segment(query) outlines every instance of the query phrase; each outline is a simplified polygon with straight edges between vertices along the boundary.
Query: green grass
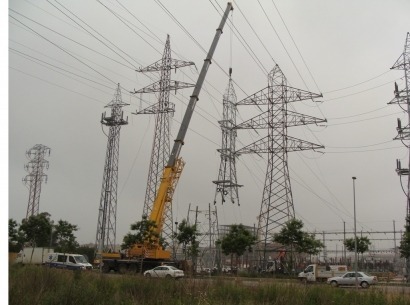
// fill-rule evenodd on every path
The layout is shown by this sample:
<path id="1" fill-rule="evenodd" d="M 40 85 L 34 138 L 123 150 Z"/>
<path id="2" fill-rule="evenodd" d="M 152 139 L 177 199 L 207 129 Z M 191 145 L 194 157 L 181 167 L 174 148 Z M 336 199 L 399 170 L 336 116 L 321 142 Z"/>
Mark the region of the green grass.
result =
<path id="1" fill-rule="evenodd" d="M 13 266 L 9 270 L 9 304 L 24 305 L 55 305 L 79 305 L 83 304 L 112 305 L 122 304 L 173 305 L 215 304 L 232 305 L 270 304 L 281 305 L 368 305 L 399 305 L 410 304 L 410 296 L 403 293 L 391 294 L 385 294 L 381 289 L 372 289 L 355 291 L 354 289 L 337 289 L 322 285 L 310 285 L 304 286 L 296 282 L 274 281 L 251 281 L 246 278 L 226 279 L 221 278 L 203 279 L 184 279 L 178 280 L 146 279 L 138 275 L 125 275 L 105 274 L 101 275 L 95 272 L 77 272 L 33 266 Z"/>

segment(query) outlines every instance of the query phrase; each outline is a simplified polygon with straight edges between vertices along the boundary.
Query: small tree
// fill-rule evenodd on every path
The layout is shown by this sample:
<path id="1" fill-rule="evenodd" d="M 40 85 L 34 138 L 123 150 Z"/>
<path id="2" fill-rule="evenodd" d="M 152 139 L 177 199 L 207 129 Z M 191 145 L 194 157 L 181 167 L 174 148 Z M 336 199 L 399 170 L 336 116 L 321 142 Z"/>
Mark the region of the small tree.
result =
<path id="1" fill-rule="evenodd" d="M 363 257 L 363 253 L 369 250 L 369 247 L 371 243 L 368 237 L 357 237 L 356 235 L 357 247 L 357 253 L 362 254 L 362 259 Z M 351 252 L 354 252 L 355 250 L 355 239 L 353 238 L 349 238 L 344 241 L 344 244 L 347 250 Z"/>
<path id="2" fill-rule="evenodd" d="M 236 265 L 237 265 L 239 257 L 243 255 L 247 251 L 251 251 L 254 244 L 255 244 L 256 240 L 255 236 L 241 224 L 237 225 L 235 224 L 230 227 L 228 234 L 224 236 L 222 240 L 220 241 L 221 245 L 222 251 L 225 255 L 231 255 L 231 270 L 233 265 L 233 255 L 237 256 L 236 257 Z"/>
<path id="3" fill-rule="evenodd" d="M 55 244 L 55 252 L 61 252 L 70 253 L 75 252 L 79 245 L 74 234 L 78 229 L 77 225 L 73 225 L 68 222 L 60 219 L 52 232 L 52 236 L 51 238 Z"/>
<path id="4" fill-rule="evenodd" d="M 81 245 L 76 249 L 76 253 L 84 255 L 88 261 L 88 262 L 92 262 L 95 253 L 95 249 L 94 247 L 90 247 L 85 245 Z"/>
<path id="5" fill-rule="evenodd" d="M 52 229 L 52 224 L 50 218 L 50 213 L 44 212 L 37 215 L 30 216 L 28 219 L 23 219 L 21 226 L 20 224 L 20 229 L 25 237 L 25 241 L 31 243 L 33 247 L 45 247 L 49 246 L 50 242 L 50 238 Z"/>
<path id="6" fill-rule="evenodd" d="M 319 240 L 315 239 L 315 235 L 307 233 L 302 230 L 304 225 L 302 221 L 294 218 L 286 222 L 279 233 L 275 233 L 273 237 L 273 241 L 285 246 L 287 246 L 291 248 L 290 262 L 289 266 L 292 271 L 293 269 L 293 251 L 299 253 L 315 254 L 319 253 L 320 249 L 324 247 L 323 243 Z"/>
<path id="7" fill-rule="evenodd" d="M 369 250 L 369 246 L 371 245 L 370 239 L 369 241 L 368 237 L 357 237 L 356 235 L 357 245 L 357 252 L 361 254 Z M 345 245 L 347 250 L 353 252 L 355 251 L 355 239 L 353 238 L 349 238 L 344 241 L 344 245 Z"/>
<path id="8" fill-rule="evenodd" d="M 159 239 L 159 234 L 154 230 L 158 227 L 155 222 L 148 219 L 147 215 L 143 215 L 142 220 L 137 222 L 133 223 L 130 227 L 132 231 L 136 231 L 136 233 L 128 233 L 124 236 L 122 246 L 121 244 L 121 249 L 127 249 L 131 248 L 135 244 L 147 244 L 151 245 L 152 244 Z"/>
<path id="9" fill-rule="evenodd" d="M 405 258 L 406 260 L 406 266 L 407 282 L 409 282 L 410 280 L 410 217 L 406 217 L 405 231 L 403 234 L 402 239 L 399 248 L 401 257 Z"/>
<path id="10" fill-rule="evenodd" d="M 9 248 L 9 252 L 19 252 L 21 249 L 24 243 L 24 239 L 25 237 L 23 233 L 19 228 L 18 224 L 15 220 L 10 218 L 9 221 L 8 226 L 8 230 L 9 236 L 8 234 Z"/>
<path id="11" fill-rule="evenodd" d="M 178 233 L 175 234 L 175 237 L 178 241 L 178 243 L 183 245 L 183 251 L 185 255 L 185 260 L 189 257 L 194 260 L 199 252 L 199 243 L 196 239 L 200 234 L 197 229 L 197 225 L 189 225 L 184 218 L 178 226 Z"/>

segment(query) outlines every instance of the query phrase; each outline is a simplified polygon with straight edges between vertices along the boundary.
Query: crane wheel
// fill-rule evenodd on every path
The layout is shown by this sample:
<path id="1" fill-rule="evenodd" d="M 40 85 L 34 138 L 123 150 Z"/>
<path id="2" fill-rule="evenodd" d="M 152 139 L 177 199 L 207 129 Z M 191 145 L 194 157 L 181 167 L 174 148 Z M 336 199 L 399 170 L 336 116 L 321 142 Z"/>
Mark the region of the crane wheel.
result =
<path id="1" fill-rule="evenodd" d="M 124 274 L 127 272 L 128 268 L 129 267 L 125 264 L 120 264 L 118 268 L 119 273 Z"/>
<path id="2" fill-rule="evenodd" d="M 130 264 L 128 269 L 129 273 L 135 274 L 135 272 L 136 274 L 138 270 L 138 266 L 135 264 Z"/>

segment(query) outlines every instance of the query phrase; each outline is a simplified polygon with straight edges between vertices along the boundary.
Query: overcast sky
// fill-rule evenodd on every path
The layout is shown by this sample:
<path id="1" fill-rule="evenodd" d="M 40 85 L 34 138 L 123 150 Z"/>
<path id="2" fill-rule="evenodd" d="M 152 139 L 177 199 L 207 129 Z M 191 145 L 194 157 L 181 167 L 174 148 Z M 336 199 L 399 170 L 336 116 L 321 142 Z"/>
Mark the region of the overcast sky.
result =
<path id="1" fill-rule="evenodd" d="M 292 104 L 292 110 L 329 120 L 325 126 L 293 127 L 288 134 L 326 146 L 322 153 L 308 151 L 289 154 L 289 164 L 296 217 L 302 219 L 309 232 L 342 231 L 344 221 L 348 230 L 353 230 L 353 191 L 352 176 L 356 176 L 356 196 L 358 231 L 392 231 L 394 219 L 397 231 L 403 228 L 406 208 L 406 200 L 395 170 L 396 159 L 401 159 L 403 167 L 407 167 L 408 151 L 400 142 L 395 141 L 397 118 L 407 123 L 407 114 L 397 106 L 386 104 L 393 98 L 394 82 L 402 89 L 404 72 L 389 69 L 403 51 L 406 34 L 410 29 L 410 0 L 383 1 L 379 0 L 245 1 L 234 2 L 234 11 L 221 36 L 181 153 L 186 165 L 174 196 L 174 214 L 178 222 L 187 217 L 189 204 L 204 211 L 213 202 L 219 165 L 218 149 L 221 144 L 221 134 L 217 121 L 222 118 L 222 95 L 228 83 L 227 72 L 231 64 L 238 101 L 266 87 L 268 72 L 278 63 L 291 86 L 323 94 L 322 104 L 309 101 Z M 77 238 L 80 243 L 95 242 L 98 212 L 107 140 L 100 123 L 101 114 L 113 97 L 117 82 L 121 84 L 123 101 L 131 104 L 123 109 L 130 123 L 121 128 L 117 228 L 117 243 L 129 230 L 129 225 L 141 218 L 153 136 L 154 116 L 131 114 L 156 102 L 158 98 L 154 94 L 130 95 L 129 91 L 137 90 L 159 79 L 157 74 L 145 75 L 135 72 L 137 68 L 151 64 L 161 58 L 167 33 L 171 38 L 172 58 L 193 61 L 200 70 L 226 5 L 225 1 L 189 1 L 185 0 L 125 1 L 55 1 L 9 0 L 9 117 L 9 217 L 20 222 L 25 217 L 29 192 L 22 182 L 26 174 L 24 166 L 28 161 L 24 153 L 38 143 L 50 147 L 48 182 L 41 187 L 40 212 L 50 212 L 52 220 L 64 219 L 78 226 Z M 239 190 L 241 206 L 217 203 L 220 224 L 241 223 L 254 226 L 259 212 L 266 167 L 266 155 L 242 155 L 237 163 L 237 181 L 245 186 Z M 170 95 L 177 108 L 172 124 L 171 144 L 175 138 L 192 89 L 184 89 Z M 185 68 L 172 73 L 173 79 L 195 83 L 199 73 L 193 68 Z M 237 148 L 248 145 L 263 135 L 241 130 L 238 134 Z M 241 106 L 238 113 L 238 123 L 261 113 L 257 107 Z M 376 248 L 393 247 L 392 242 L 373 241 Z"/>

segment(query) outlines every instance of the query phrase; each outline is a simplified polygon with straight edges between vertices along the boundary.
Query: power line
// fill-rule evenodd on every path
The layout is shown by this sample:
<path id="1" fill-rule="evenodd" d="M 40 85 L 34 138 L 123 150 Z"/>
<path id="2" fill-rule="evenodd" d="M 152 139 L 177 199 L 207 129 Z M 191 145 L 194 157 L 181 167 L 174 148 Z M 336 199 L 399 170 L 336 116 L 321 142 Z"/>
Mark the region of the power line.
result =
<path id="1" fill-rule="evenodd" d="M 69 16 L 59 8 L 53 4 L 48 0 L 46 1 L 49 3 L 68 18 L 78 25 L 90 35 L 101 43 L 124 60 L 128 63 L 130 64 L 136 69 L 137 67 L 128 60 L 127 59 L 112 48 L 106 43 L 97 37 L 83 26 Z M 74 13 L 72 12 L 56 0 L 55 1 L 67 11 L 69 12 L 79 20 L 108 42 L 115 47 L 124 54 L 134 61 L 138 63 L 137 61 L 120 49 L 114 44 L 97 31 L 94 29 L 87 23 L 80 18 Z"/>
<path id="2" fill-rule="evenodd" d="M 97 2 L 101 4 L 103 6 L 110 12 L 119 20 L 132 31 L 137 35 L 145 42 L 149 45 L 161 55 L 161 52 L 160 52 L 153 46 L 144 38 L 133 29 L 121 18 L 120 18 L 118 14 L 117 14 L 101 2 L 102 1 L 97 0 Z"/>
<path id="3" fill-rule="evenodd" d="M 287 31 L 301 58 L 310 75 L 316 86 L 316 87 L 320 93 L 321 91 L 317 83 L 307 64 L 298 47 L 294 39 L 287 26 L 274 1 L 272 0 L 272 2 L 279 16 Z"/>
<path id="4" fill-rule="evenodd" d="M 56 31 L 32 19 L 12 9 L 8 9 L 10 10 L 16 14 L 17 14 L 23 17 L 40 26 L 45 28 L 50 31 L 60 36 L 65 38 L 70 41 L 87 49 L 100 55 L 117 63 L 129 69 L 135 70 L 134 69 L 134 68 L 126 65 L 106 55 L 91 48 L 87 46 Z"/>
<path id="5" fill-rule="evenodd" d="M 39 77 L 28 73 L 18 69 L 11 66 L 8 68 L 14 70 L 31 77 L 39 80 L 46 83 L 63 89 L 69 91 L 87 98 L 88 99 L 93 100 L 99 103 L 105 104 L 105 103 L 93 97 L 88 96 L 79 92 L 73 90 L 62 86 L 45 79 Z"/>
<path id="6" fill-rule="evenodd" d="M 345 149 L 360 148 L 364 148 L 369 147 L 376 146 L 384 144 L 393 142 L 393 140 L 391 140 L 387 141 L 378 143 L 372 144 L 361 146 L 345 147 L 328 146 L 325 147 L 330 148 L 337 148 L 341 149 L 339 148 Z"/>
<path id="7" fill-rule="evenodd" d="M 390 85 L 393 83 L 391 82 L 397 81 L 403 78 L 397 78 L 397 79 L 390 81 L 374 87 L 357 92 L 350 94 L 334 98 L 328 99 L 326 99 L 327 102 L 344 98 L 352 96 L 366 92 L 372 90 L 376 89 L 389 84 Z"/>
<path id="8" fill-rule="evenodd" d="M 329 118 L 327 119 L 330 120 L 337 120 L 349 118 L 355 117 L 367 114 L 381 110 L 386 108 L 388 107 L 387 105 L 382 107 L 381 107 L 374 110 L 372 110 L 367 112 L 361 113 L 354 115 L 341 117 Z"/>
<path id="9" fill-rule="evenodd" d="M 242 35 L 235 25 L 231 23 L 230 26 L 228 23 L 228 25 L 231 29 L 231 31 L 233 27 L 236 31 L 236 33 L 234 32 L 233 31 L 234 35 L 238 38 L 238 40 L 254 61 L 263 74 L 267 76 L 268 72 L 260 60 L 246 40 Z M 220 15 L 222 14 L 218 10 L 210 0 L 210 2 L 215 9 L 218 13 Z M 239 85 L 235 82 L 234 82 L 237 87 L 243 91 Z M 223 10 L 219 4 L 217 3 L 221 10 L 223 13 Z M 239 35 L 240 37 L 237 36 Z M 245 92 L 244 93 L 247 95 Z"/>
<path id="10" fill-rule="evenodd" d="M 62 51 L 68 55 L 72 57 L 81 63 L 88 67 L 92 70 L 98 74 L 102 76 L 111 82 L 115 84 L 118 84 L 106 76 L 93 68 L 89 65 L 82 61 L 78 58 L 67 51 L 63 48 L 45 37 L 33 29 L 9 14 L 9 17 L 13 19 L 24 26 L 25 27 L 29 29 L 45 40 L 61 50 Z"/>
<path id="11" fill-rule="evenodd" d="M 33 62 L 38 64 L 42 63 L 44 64 L 63 71 L 67 73 L 71 74 L 75 76 L 94 83 L 107 88 L 111 88 L 110 86 L 103 84 L 85 77 L 75 73 L 62 68 L 55 65 L 51 64 L 47 62 L 24 53 L 12 48 L 10 48 L 8 49 L 23 57 Z M 58 71 L 53 70 L 53 71 L 58 72 Z"/>
<path id="12" fill-rule="evenodd" d="M 331 93 L 344 90 L 347 89 L 349 89 L 360 85 L 375 79 L 386 74 L 392 70 L 388 70 L 376 76 L 361 82 L 357 83 L 356 84 L 341 88 L 332 90 L 330 91 L 324 92 L 324 94 Z"/>
<path id="13" fill-rule="evenodd" d="M 288 51 L 280 37 L 273 25 L 266 12 L 259 0 L 258 1 L 259 5 L 264 13 L 264 14 L 272 28 L 273 29 L 281 44 L 287 54 L 293 65 L 299 76 L 307 89 L 310 91 L 310 90 L 304 79 L 301 74 Z"/>
<path id="14" fill-rule="evenodd" d="M 377 119 L 381 118 L 398 114 L 403 113 L 401 112 L 397 112 L 395 113 L 389 114 L 381 116 L 375 117 L 370 118 L 361 120 L 354 121 L 342 123 L 333 124 L 329 124 L 326 126 L 332 126 L 345 125 L 354 123 L 358 123 L 371 120 Z"/>
<path id="15" fill-rule="evenodd" d="M 325 153 L 330 154 L 340 154 L 349 153 L 347 154 L 354 153 L 372 152 L 377 151 L 382 151 L 394 149 L 403 148 L 403 146 L 399 146 L 395 147 L 391 147 L 380 149 L 367 150 L 357 151 L 340 151 L 330 152 L 328 151 Z"/>

